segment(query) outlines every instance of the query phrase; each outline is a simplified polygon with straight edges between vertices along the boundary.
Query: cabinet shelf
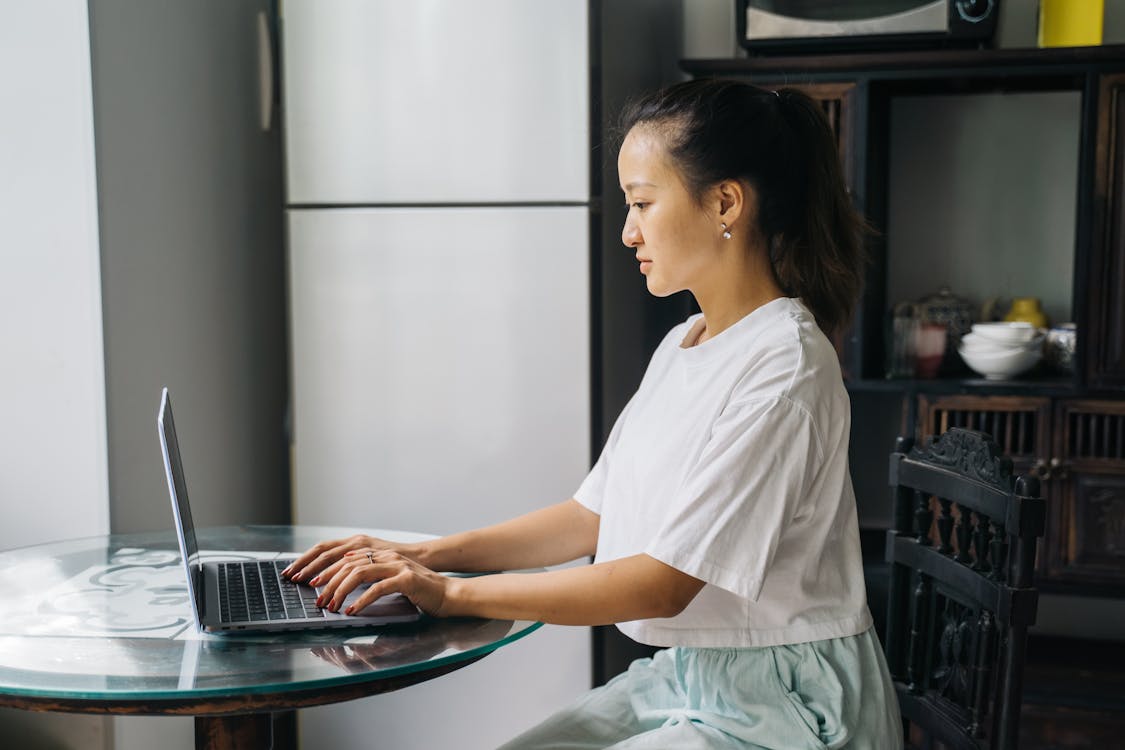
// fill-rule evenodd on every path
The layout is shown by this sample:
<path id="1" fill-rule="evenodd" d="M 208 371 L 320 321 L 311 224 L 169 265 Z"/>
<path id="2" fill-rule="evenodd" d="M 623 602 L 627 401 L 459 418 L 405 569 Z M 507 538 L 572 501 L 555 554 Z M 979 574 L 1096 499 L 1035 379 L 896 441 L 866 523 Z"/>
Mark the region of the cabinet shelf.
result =
<path id="1" fill-rule="evenodd" d="M 907 395 L 920 393 L 1000 395 L 1013 394 L 1023 395 L 1072 396 L 1080 392 L 1072 378 L 1067 377 L 1002 380 L 989 380 L 981 378 L 946 378 L 924 379 L 893 378 L 887 379 L 872 378 L 849 380 L 844 383 L 850 392 L 880 393 L 900 393 Z"/>
<path id="2" fill-rule="evenodd" d="M 1120 68 L 1125 62 L 1125 44 L 1084 47 L 1011 49 L 941 49 L 841 54 L 762 56 L 713 59 L 683 59 L 680 64 L 683 70 L 694 76 L 745 75 L 761 76 L 779 75 L 823 78 L 838 77 L 850 79 L 872 77 L 883 79 L 906 78 L 945 78 L 972 75 L 1002 75 L 1007 74 L 1060 76 L 1081 74 L 1106 68 Z"/>

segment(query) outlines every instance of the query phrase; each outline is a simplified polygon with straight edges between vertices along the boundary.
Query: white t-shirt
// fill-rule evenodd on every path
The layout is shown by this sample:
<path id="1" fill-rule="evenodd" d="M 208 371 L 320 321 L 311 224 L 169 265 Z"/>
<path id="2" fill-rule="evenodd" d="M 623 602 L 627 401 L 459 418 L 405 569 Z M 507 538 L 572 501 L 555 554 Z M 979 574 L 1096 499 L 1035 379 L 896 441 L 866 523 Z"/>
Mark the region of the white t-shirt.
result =
<path id="1" fill-rule="evenodd" d="M 616 422 L 600 458 L 574 497 L 601 518 L 595 563 L 645 553 L 706 583 L 702 590 L 677 617 L 621 622 L 619 629 L 634 640 L 656 646 L 733 647 L 779 645 L 847 636 L 865 631 L 873 623 L 866 602 L 855 502 L 848 466 L 850 407 L 833 347 L 799 299 L 781 298 L 762 306 L 722 333 L 696 346 L 683 347 L 701 316 L 693 316 L 669 333 L 654 354 L 640 386 Z"/>

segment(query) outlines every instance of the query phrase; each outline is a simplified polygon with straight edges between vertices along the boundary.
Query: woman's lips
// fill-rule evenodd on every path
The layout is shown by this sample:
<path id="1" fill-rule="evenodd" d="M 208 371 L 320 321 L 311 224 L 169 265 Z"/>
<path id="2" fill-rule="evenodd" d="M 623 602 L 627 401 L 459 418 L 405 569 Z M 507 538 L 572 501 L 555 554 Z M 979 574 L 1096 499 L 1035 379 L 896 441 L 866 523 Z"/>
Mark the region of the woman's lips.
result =
<path id="1" fill-rule="evenodd" d="M 637 259 L 639 262 L 639 269 L 642 274 L 645 274 L 650 269 L 652 265 L 652 261 L 648 259 L 639 257 Z"/>

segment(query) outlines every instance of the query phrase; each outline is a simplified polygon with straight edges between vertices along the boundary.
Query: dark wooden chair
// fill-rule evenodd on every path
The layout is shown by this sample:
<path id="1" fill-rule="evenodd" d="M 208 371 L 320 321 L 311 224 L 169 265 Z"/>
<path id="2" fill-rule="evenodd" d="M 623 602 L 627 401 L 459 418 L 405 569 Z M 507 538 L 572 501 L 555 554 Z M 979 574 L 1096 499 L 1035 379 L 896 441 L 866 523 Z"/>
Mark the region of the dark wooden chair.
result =
<path id="1" fill-rule="evenodd" d="M 1011 463 L 987 434 L 953 427 L 924 446 L 915 448 L 911 439 L 899 438 L 890 462 L 890 482 L 894 489 L 894 528 L 887 533 L 886 558 L 891 563 L 885 648 L 900 703 L 906 740 L 913 746 L 954 750 L 1007 749 L 1017 747 L 1027 629 L 1036 621 L 1037 595 L 1033 580 L 1037 541 L 1044 531 L 1045 506 L 1036 477 L 1012 477 Z"/>

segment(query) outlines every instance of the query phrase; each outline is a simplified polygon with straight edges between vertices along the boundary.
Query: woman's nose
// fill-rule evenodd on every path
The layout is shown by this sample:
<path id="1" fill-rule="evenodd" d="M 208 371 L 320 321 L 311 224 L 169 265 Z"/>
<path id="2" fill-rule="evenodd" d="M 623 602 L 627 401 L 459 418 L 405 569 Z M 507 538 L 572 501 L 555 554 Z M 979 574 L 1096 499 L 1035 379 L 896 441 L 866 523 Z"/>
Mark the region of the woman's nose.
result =
<path id="1" fill-rule="evenodd" d="M 625 246 L 630 248 L 638 246 L 641 242 L 641 236 L 639 231 L 634 223 L 627 219 L 622 230 L 622 241 Z"/>

